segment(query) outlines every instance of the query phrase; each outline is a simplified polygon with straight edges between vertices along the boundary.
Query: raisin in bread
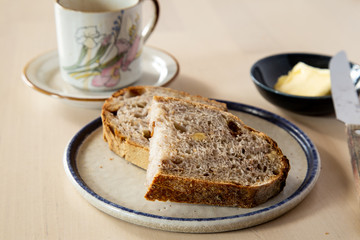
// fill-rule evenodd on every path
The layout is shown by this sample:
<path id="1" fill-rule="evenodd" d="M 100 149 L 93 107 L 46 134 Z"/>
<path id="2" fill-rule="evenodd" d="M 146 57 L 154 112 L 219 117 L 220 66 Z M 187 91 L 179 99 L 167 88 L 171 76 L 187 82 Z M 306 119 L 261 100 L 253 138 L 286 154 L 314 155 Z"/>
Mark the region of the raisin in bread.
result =
<path id="1" fill-rule="evenodd" d="M 108 99 L 104 103 L 101 114 L 103 126 L 103 135 L 106 142 L 108 142 L 109 148 L 118 155 L 125 158 L 128 161 L 144 169 L 148 167 L 149 143 L 150 132 L 148 126 L 148 111 L 154 95 L 176 97 L 211 105 L 226 110 L 226 104 L 218 102 L 204 97 L 191 95 L 187 93 L 168 88 L 161 87 L 141 86 L 133 86 L 122 89 L 116 92 Z"/>
<path id="2" fill-rule="evenodd" d="M 253 207 L 265 202 L 283 190 L 290 167 L 288 159 L 283 155 L 276 142 L 266 135 L 247 126 L 237 117 L 230 113 L 205 105 L 173 98 L 159 97 L 153 98 L 150 114 L 150 124 L 152 128 L 152 136 L 150 140 L 150 154 L 149 159 L 150 163 L 147 172 L 147 180 L 148 190 L 145 196 L 147 200 L 155 200 L 226 206 Z"/>

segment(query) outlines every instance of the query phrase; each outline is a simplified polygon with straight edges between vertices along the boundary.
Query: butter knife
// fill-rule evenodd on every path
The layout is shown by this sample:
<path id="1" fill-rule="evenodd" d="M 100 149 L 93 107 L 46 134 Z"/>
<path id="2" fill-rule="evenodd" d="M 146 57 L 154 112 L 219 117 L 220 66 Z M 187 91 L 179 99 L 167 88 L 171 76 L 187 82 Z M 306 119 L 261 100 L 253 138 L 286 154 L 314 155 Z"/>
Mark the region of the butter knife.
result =
<path id="1" fill-rule="evenodd" d="M 351 162 L 355 180 L 355 185 L 360 197 L 360 159 L 360 105 L 358 96 L 352 79 L 350 75 L 350 66 L 344 51 L 341 51 L 334 56 L 330 61 L 331 93 L 337 119 L 345 123 L 345 125 L 347 136 L 347 140 L 351 158 Z"/>

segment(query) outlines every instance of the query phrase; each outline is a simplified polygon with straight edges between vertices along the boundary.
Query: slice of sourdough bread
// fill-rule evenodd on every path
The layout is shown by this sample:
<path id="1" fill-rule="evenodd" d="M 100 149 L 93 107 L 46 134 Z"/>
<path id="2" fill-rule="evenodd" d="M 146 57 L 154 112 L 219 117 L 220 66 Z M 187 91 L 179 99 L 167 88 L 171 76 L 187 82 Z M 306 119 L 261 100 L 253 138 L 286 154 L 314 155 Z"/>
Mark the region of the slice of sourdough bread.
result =
<path id="1" fill-rule="evenodd" d="M 103 133 L 104 139 L 108 144 L 110 149 L 118 155 L 125 158 L 128 161 L 146 170 L 148 165 L 150 129 L 149 128 L 148 112 L 153 96 L 167 96 L 185 99 L 211 105 L 226 110 L 226 104 L 218 102 L 204 97 L 191 95 L 187 93 L 168 88 L 147 86 L 134 86 L 122 89 L 116 92 L 108 99 L 104 103 L 101 114 L 103 126 Z"/>
<path id="2" fill-rule="evenodd" d="M 232 114 L 210 106 L 173 98 L 159 97 L 154 97 L 151 107 L 150 116 L 150 123 L 152 130 L 152 136 L 150 140 L 150 163 L 147 172 L 147 180 L 148 190 L 145 196 L 147 200 L 153 200 L 225 206 L 254 207 L 266 201 L 283 190 L 290 167 L 288 159 L 283 155 L 276 142 L 266 135 L 247 126 L 237 117 Z"/>

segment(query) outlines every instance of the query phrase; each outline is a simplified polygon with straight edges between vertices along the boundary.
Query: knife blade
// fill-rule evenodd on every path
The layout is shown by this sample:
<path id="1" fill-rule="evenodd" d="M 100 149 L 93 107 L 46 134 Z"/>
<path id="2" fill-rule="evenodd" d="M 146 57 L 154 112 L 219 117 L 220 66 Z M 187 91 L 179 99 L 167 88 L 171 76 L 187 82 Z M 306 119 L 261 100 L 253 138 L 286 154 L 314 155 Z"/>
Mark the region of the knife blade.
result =
<path id="1" fill-rule="evenodd" d="M 354 84 L 350 75 L 350 66 L 344 51 L 341 51 L 334 56 L 330 61 L 331 93 L 337 119 L 345 123 L 345 126 L 347 135 L 347 139 L 351 160 L 352 167 L 355 180 L 355 185 L 360 197 L 360 106 L 359 99 Z"/>

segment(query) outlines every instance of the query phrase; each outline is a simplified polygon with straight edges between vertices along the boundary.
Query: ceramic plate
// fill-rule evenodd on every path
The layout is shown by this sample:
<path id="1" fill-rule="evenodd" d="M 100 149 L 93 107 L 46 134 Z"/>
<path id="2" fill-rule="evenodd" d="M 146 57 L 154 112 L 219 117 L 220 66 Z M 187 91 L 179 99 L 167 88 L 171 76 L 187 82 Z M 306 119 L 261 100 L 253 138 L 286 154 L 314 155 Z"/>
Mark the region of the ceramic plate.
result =
<path id="1" fill-rule="evenodd" d="M 84 198 L 94 206 L 106 213 L 122 220 L 147 227 L 169 231 L 201 233 L 229 231 L 249 227 L 269 221 L 283 214 L 299 204 L 312 189 L 320 173 L 320 159 L 317 149 L 308 137 L 297 127 L 283 118 L 261 109 L 250 106 L 232 102 L 225 102 L 230 110 L 244 121 L 247 125 L 264 132 L 274 139 L 289 159 L 291 167 L 284 190 L 278 195 L 267 202 L 257 207 L 248 209 L 231 207 L 222 207 L 165 202 L 153 202 L 145 200 L 144 196 L 146 191 L 145 182 L 145 171 L 127 162 L 110 151 L 102 136 L 101 118 L 96 119 L 84 127 L 71 139 L 64 153 L 64 164 L 66 172 L 72 183 Z"/>
<path id="2" fill-rule="evenodd" d="M 30 61 L 24 68 L 22 76 L 26 84 L 32 88 L 44 94 L 61 99 L 68 103 L 82 107 L 97 108 L 101 108 L 105 99 L 106 99 L 112 95 L 113 91 L 98 92 L 81 90 L 74 87 L 63 81 L 60 74 L 57 50 L 53 50 L 37 57 Z M 164 86 L 176 77 L 179 72 L 179 65 L 177 60 L 169 54 L 159 49 L 146 46 L 145 45 L 143 55 L 143 74 L 140 80 L 131 85 L 143 85 Z"/>

